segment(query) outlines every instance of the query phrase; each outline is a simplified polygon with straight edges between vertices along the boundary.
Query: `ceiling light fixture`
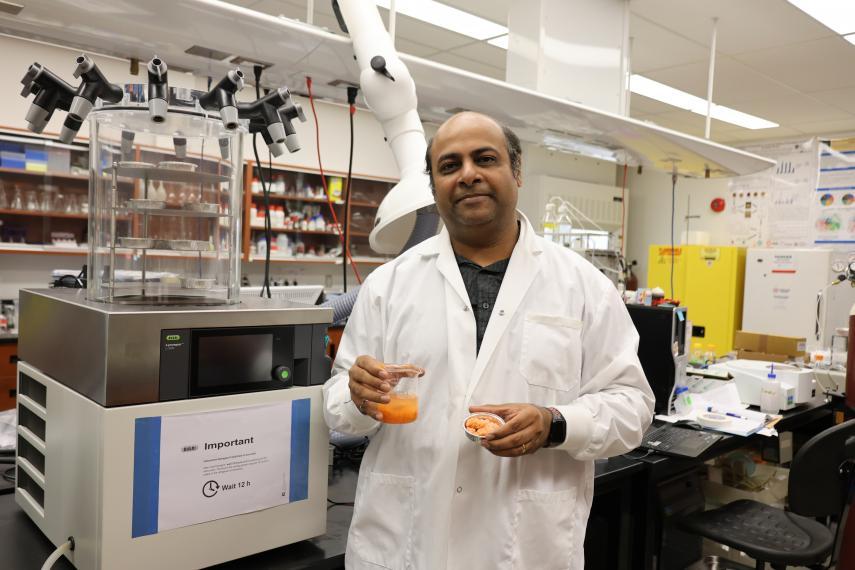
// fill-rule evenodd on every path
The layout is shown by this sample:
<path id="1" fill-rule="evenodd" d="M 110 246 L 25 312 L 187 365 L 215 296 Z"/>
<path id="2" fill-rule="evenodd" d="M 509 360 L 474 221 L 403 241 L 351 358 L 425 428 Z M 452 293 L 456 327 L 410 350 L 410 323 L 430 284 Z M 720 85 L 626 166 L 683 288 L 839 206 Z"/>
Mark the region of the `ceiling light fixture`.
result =
<path id="1" fill-rule="evenodd" d="M 508 28 L 486 19 L 433 0 L 396 0 L 396 12 L 427 23 L 479 40 L 486 40 L 508 33 Z M 390 0 L 376 0 L 377 5 L 388 10 L 390 6 Z"/>
<path id="2" fill-rule="evenodd" d="M 637 74 L 632 74 L 630 82 L 630 89 L 632 93 L 640 95 L 705 116 L 707 112 L 707 101 L 704 99 L 666 85 Z M 712 103 L 711 116 L 715 119 L 752 130 L 779 127 L 777 123 L 724 106 Z"/>
<path id="3" fill-rule="evenodd" d="M 835 32 L 842 35 L 855 33 L 855 4 L 850 0 L 787 0 L 793 5 Z"/>

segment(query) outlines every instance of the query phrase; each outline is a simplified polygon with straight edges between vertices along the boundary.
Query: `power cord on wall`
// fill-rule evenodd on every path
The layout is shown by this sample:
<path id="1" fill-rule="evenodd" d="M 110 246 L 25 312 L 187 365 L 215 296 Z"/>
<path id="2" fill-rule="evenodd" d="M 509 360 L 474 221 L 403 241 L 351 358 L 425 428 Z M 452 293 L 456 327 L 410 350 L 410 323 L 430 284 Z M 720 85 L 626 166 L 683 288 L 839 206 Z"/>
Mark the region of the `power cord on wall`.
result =
<path id="1" fill-rule="evenodd" d="M 347 89 L 347 96 L 349 107 L 350 142 L 348 168 L 345 189 L 345 197 L 343 229 L 344 244 L 349 244 L 350 216 L 351 188 L 353 156 L 354 146 L 354 117 L 356 110 L 355 104 L 358 91 L 358 88 L 350 86 Z M 343 246 L 342 251 L 343 279 L 343 292 L 347 293 L 347 254 Z"/>
<path id="2" fill-rule="evenodd" d="M 270 254 L 272 247 L 272 231 L 270 207 L 269 185 L 265 180 L 262 164 L 260 160 L 257 144 L 257 137 L 258 133 L 253 133 L 253 148 L 259 180 L 261 184 L 265 207 L 264 226 L 266 244 L 265 253 L 264 276 L 260 296 L 264 297 L 266 292 L 268 298 L 272 297 L 270 289 Z M 253 70 L 255 81 L 256 99 L 261 98 L 261 78 L 263 67 L 259 65 L 254 65 Z M 269 179 L 272 180 L 272 157 L 269 160 Z"/>
<path id="3" fill-rule="evenodd" d="M 318 118 L 314 103 L 314 98 L 312 88 L 312 78 L 307 75 L 306 80 L 307 90 L 315 124 L 316 136 L 316 145 L 320 175 L 326 196 L 328 206 L 335 225 L 340 238 L 342 248 L 345 253 L 347 259 L 350 263 L 358 283 L 362 284 L 362 279 L 357 267 L 353 260 L 343 234 L 342 230 L 342 226 L 339 222 L 329 192 L 326 179 L 323 168 L 320 150 L 320 135 Z"/>

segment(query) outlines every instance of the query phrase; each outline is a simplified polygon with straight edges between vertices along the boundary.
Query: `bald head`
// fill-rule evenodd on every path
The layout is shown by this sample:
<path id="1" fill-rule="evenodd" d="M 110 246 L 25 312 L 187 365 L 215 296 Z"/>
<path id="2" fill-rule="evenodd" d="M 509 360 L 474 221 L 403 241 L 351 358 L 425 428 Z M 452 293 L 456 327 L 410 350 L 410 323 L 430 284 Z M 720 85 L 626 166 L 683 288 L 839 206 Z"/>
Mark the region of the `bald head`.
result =
<path id="1" fill-rule="evenodd" d="M 522 151 L 520 141 L 516 134 L 509 128 L 501 124 L 490 116 L 480 113 L 469 111 L 464 111 L 455 114 L 440 125 L 434 137 L 429 140 L 425 157 L 426 166 L 425 171 L 430 179 L 431 189 L 435 188 L 432 161 L 437 158 L 432 156 L 432 151 L 436 142 L 444 137 L 466 136 L 466 132 L 475 129 L 495 130 L 504 140 L 512 172 L 515 178 L 520 178 Z"/>

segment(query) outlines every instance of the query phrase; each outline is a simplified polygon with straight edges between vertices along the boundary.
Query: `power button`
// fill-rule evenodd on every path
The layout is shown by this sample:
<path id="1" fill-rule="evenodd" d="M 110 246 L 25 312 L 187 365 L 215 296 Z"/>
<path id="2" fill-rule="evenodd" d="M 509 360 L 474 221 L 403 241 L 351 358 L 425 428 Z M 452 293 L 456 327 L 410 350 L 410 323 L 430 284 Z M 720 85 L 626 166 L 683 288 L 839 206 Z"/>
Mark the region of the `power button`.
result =
<path id="1" fill-rule="evenodd" d="M 292 370 L 287 366 L 281 365 L 275 367 L 272 375 L 273 379 L 286 385 L 290 387 L 293 385 Z"/>

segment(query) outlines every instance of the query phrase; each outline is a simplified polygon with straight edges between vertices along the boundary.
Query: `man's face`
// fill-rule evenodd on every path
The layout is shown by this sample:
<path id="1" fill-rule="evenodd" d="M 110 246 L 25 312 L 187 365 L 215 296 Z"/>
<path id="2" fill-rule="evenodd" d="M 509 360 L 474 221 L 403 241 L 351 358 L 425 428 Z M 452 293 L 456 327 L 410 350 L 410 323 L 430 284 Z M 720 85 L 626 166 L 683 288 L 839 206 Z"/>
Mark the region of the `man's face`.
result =
<path id="1" fill-rule="evenodd" d="M 431 159 L 436 204 L 440 215 L 450 231 L 466 226 L 488 225 L 505 217 L 515 210 L 520 180 L 513 173 L 503 132 L 495 122 L 484 116 L 466 113 L 453 118 L 441 126 L 433 140 Z"/>

